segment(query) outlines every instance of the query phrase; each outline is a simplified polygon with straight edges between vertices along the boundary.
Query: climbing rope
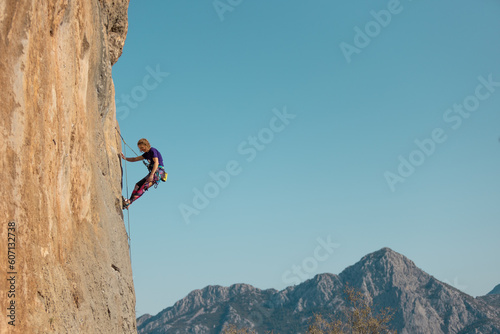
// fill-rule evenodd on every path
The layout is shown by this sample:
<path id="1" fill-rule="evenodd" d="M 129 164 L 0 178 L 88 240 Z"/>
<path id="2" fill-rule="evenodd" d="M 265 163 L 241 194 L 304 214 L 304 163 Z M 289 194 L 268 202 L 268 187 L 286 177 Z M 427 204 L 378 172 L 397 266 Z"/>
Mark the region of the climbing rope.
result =
<path id="1" fill-rule="evenodd" d="M 130 217 L 130 212 L 128 208 L 127 210 L 127 227 L 128 225 L 127 232 L 129 251 L 130 260 L 132 261 L 131 250 L 131 238 Z M 128 179 L 127 165 L 127 161 L 125 160 L 125 171 L 126 191 L 127 199 L 129 198 Z M 126 142 L 122 136 L 119 130 L 115 127 L 115 128 L 124 144 L 128 147 L 137 155 L 134 151 Z M 124 147 L 124 154 L 126 157 L 126 147 Z"/>
<path id="2" fill-rule="evenodd" d="M 130 218 L 130 211 L 127 207 L 127 219 L 128 229 L 127 234 L 128 238 L 129 252 L 130 259 L 132 260 L 131 251 L 131 237 Z M 126 159 L 124 164 L 125 166 L 126 186 L 126 190 L 127 200 L 129 197 L 128 180 L 127 163 L 127 162 Z M 124 148 L 124 153 L 126 157 L 126 148 Z"/>
<path id="3" fill-rule="evenodd" d="M 126 142 L 118 129 L 115 127 L 116 130 L 119 135 L 126 146 L 130 148 L 134 154 L 138 155 Z"/>
<path id="4" fill-rule="evenodd" d="M 140 155 L 136 153 L 126 142 L 118 129 L 115 126 L 115 128 L 117 132 L 121 138 L 121 139 L 126 146 L 129 147 L 136 156 L 138 156 Z M 148 165 L 144 160 L 143 162 L 146 167 L 148 166 Z"/>

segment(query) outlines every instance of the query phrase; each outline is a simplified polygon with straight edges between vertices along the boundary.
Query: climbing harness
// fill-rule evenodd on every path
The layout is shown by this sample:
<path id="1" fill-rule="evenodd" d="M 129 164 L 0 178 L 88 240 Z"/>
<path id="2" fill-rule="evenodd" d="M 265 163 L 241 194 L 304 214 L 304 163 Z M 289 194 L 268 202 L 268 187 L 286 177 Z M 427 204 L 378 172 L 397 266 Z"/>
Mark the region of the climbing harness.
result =
<path id="1" fill-rule="evenodd" d="M 160 181 L 165 182 L 166 182 L 168 173 L 164 170 L 164 166 L 160 165 L 159 165 L 155 173 L 155 177 L 156 181 L 154 179 L 153 184 L 154 188 L 156 189 L 160 182 Z M 148 170 L 151 171 L 153 167 L 151 163 L 148 167 Z"/>

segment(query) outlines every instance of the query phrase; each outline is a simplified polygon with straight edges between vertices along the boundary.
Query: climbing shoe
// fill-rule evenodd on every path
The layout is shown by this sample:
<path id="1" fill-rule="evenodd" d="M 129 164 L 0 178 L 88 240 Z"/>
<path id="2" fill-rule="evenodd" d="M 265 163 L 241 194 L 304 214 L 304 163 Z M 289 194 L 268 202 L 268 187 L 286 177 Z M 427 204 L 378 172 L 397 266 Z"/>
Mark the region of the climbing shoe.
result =
<path id="1" fill-rule="evenodd" d="M 128 208 L 130 205 L 131 204 L 130 201 L 124 198 L 123 197 L 122 195 L 122 203 L 123 209 L 128 209 Z"/>

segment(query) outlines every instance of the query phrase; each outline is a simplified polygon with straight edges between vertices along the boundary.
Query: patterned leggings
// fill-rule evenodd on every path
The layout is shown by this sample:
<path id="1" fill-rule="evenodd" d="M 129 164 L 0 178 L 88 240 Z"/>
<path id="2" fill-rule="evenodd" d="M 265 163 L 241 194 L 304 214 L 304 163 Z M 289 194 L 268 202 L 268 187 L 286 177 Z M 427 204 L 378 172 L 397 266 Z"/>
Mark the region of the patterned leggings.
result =
<path id="1" fill-rule="evenodd" d="M 157 171 L 155 173 L 153 180 L 153 182 L 146 182 L 146 180 L 149 176 L 149 174 L 142 179 L 138 182 L 136 184 L 134 190 L 131 195 L 130 200 L 130 204 L 142 196 L 151 186 L 156 185 L 160 182 L 161 177 L 165 174 L 165 172 L 163 168 L 158 167 Z"/>

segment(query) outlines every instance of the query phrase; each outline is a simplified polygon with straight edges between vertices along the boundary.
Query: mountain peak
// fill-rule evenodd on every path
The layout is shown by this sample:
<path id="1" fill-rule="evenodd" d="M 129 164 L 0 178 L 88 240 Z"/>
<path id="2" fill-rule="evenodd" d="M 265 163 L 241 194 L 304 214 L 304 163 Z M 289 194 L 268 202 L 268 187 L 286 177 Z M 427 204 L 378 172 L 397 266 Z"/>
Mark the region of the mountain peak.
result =
<path id="1" fill-rule="evenodd" d="M 376 267 L 377 270 L 383 269 L 400 268 L 406 267 L 407 268 L 416 268 L 415 264 L 410 260 L 403 255 L 387 247 L 386 247 L 365 256 L 357 263 L 349 268 L 358 266 L 363 268 Z M 383 268 L 379 267 L 382 266 Z"/>
<path id="2" fill-rule="evenodd" d="M 358 263 L 362 264 L 366 267 L 373 267 L 378 270 L 382 269 L 391 270 L 411 270 L 417 268 L 413 261 L 412 261 L 403 255 L 385 246 L 384 248 L 369 254 L 363 257 Z"/>
<path id="3" fill-rule="evenodd" d="M 415 283 L 421 280 L 425 276 L 426 278 L 430 276 L 417 267 L 413 262 L 401 254 L 396 252 L 389 248 L 385 247 L 381 249 L 365 256 L 355 264 L 345 269 L 339 276 L 343 282 L 354 286 L 363 287 L 372 293 L 375 287 L 382 288 L 390 288 L 396 286 L 403 288 L 411 281 Z"/>
<path id="4" fill-rule="evenodd" d="M 413 262 L 407 258 L 403 255 L 387 247 L 384 247 L 384 248 L 366 255 L 366 256 L 363 257 L 361 261 L 364 259 L 372 258 L 373 259 L 379 259 L 384 257 L 390 259 L 400 261 L 398 260 L 403 260 L 411 262 Z"/>

